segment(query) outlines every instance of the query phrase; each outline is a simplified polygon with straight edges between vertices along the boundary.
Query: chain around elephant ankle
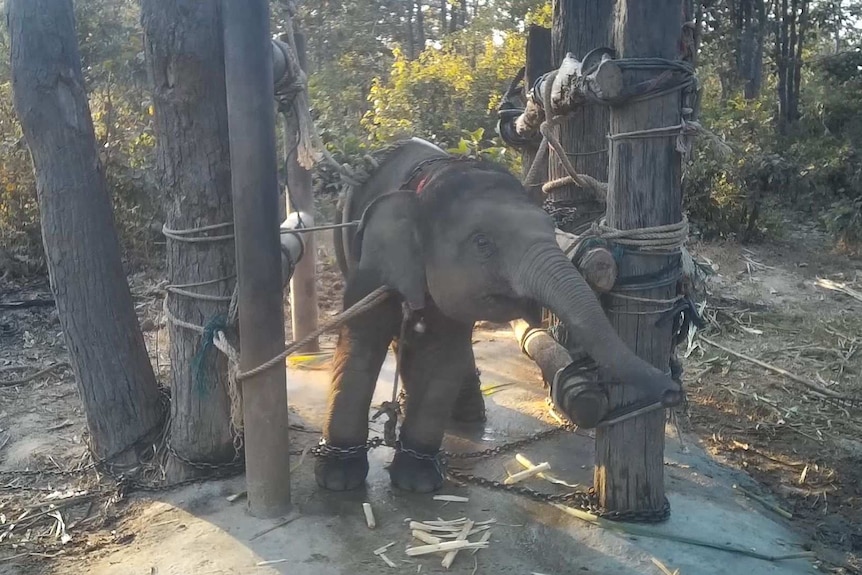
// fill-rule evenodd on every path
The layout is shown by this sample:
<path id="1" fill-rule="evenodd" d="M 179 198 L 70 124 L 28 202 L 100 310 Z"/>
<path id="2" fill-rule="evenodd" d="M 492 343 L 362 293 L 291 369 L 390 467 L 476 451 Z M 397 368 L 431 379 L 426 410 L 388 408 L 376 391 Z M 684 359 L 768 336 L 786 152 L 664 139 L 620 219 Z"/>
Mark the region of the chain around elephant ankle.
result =
<path id="1" fill-rule="evenodd" d="M 368 441 L 364 444 L 344 448 L 331 445 L 322 437 L 319 441 L 317 446 L 310 451 L 316 457 L 339 459 L 345 460 L 357 458 L 366 454 L 369 450 L 383 445 L 383 438 L 376 437 Z"/>
<path id="2" fill-rule="evenodd" d="M 443 467 L 446 465 L 444 452 L 440 450 L 433 454 L 423 453 L 404 447 L 401 441 L 397 441 L 395 446 L 396 454 L 402 453 L 414 459 L 433 462 L 436 470 L 442 476 L 444 473 Z"/>

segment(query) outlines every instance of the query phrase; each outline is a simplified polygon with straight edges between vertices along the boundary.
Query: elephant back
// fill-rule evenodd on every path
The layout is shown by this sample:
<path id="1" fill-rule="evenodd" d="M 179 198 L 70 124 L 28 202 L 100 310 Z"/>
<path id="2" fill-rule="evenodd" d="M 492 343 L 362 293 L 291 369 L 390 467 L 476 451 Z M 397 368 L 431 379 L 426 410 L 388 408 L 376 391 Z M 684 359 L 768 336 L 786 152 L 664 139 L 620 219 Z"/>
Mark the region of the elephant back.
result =
<path id="1" fill-rule="evenodd" d="M 337 211 L 337 223 L 344 223 L 359 220 L 366 209 L 378 196 L 401 189 L 420 164 L 437 157 L 449 157 L 448 153 L 428 141 L 418 138 L 412 138 L 394 143 L 373 156 L 379 164 L 360 185 L 348 185 L 340 196 Z M 340 270 L 345 277 L 358 264 L 354 256 L 354 246 L 357 229 L 352 226 L 333 229 L 334 248 Z"/>

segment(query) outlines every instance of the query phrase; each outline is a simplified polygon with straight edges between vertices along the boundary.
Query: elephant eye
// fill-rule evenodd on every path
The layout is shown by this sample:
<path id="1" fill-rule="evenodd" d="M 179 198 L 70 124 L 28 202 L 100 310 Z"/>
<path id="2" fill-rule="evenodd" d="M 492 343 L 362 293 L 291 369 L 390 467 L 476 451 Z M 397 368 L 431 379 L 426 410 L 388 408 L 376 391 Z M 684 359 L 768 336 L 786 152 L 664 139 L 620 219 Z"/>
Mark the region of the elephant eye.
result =
<path id="1" fill-rule="evenodd" d="M 490 255 L 493 251 L 493 244 L 490 238 L 486 235 L 482 233 L 476 233 L 473 238 L 473 242 L 483 255 Z"/>

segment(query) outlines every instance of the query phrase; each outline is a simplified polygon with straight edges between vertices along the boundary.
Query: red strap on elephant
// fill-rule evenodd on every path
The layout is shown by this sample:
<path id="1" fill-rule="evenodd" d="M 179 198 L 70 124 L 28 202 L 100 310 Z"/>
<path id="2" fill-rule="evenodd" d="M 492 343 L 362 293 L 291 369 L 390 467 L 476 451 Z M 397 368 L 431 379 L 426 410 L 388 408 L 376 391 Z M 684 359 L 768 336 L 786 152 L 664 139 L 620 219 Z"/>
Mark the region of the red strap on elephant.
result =
<path id="1" fill-rule="evenodd" d="M 425 184 L 429 178 L 425 175 L 418 183 L 416 187 L 415 191 L 417 195 L 420 195 Z"/>

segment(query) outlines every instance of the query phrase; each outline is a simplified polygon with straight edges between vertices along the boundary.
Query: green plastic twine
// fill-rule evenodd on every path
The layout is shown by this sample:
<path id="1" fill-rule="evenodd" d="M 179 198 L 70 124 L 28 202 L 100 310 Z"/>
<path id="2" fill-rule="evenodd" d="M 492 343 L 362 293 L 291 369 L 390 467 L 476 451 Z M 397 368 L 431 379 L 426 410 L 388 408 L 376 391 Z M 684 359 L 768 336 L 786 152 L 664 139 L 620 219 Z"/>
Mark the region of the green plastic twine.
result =
<path id="1" fill-rule="evenodd" d="M 194 388 L 197 393 L 203 395 L 207 394 L 213 388 L 212 379 L 208 380 L 206 373 L 206 359 L 209 352 L 214 346 L 214 336 L 217 331 L 223 331 L 227 329 L 227 318 L 226 314 L 220 314 L 211 318 L 204 327 L 200 347 L 191 364 L 192 374 L 194 381 Z"/>

